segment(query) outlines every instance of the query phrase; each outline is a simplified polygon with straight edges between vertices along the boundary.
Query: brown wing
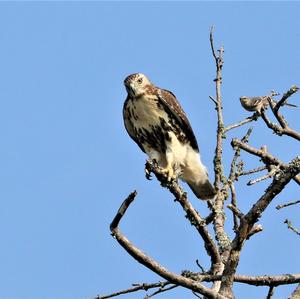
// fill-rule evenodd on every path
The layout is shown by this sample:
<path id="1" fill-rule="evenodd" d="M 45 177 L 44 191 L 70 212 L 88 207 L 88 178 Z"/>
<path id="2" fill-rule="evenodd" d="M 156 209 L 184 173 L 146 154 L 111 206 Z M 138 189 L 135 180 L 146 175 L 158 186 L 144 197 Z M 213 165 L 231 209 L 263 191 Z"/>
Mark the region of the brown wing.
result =
<path id="1" fill-rule="evenodd" d="M 184 111 L 177 100 L 175 95 L 170 91 L 163 89 L 157 88 L 158 92 L 158 98 L 163 105 L 165 110 L 169 112 L 175 119 L 178 123 L 180 127 L 186 135 L 190 141 L 191 145 L 195 150 L 199 151 L 198 144 L 191 126 L 189 121 Z"/>
<path id="2" fill-rule="evenodd" d="M 134 126 L 132 122 L 132 115 L 130 115 L 130 111 L 127 107 L 128 102 L 130 99 L 130 97 L 128 95 L 123 106 L 123 117 L 124 123 L 126 130 L 129 135 L 137 144 L 144 153 L 145 151 L 142 145 L 138 140 L 136 137 L 135 132 Z"/>

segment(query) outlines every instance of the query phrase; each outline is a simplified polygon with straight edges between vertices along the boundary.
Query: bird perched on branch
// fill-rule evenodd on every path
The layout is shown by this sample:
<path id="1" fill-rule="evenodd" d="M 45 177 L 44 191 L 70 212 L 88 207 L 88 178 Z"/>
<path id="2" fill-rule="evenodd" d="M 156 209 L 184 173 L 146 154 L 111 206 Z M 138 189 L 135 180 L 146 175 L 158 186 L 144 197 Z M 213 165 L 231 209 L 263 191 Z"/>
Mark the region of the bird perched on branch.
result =
<path id="1" fill-rule="evenodd" d="M 131 138 L 135 141 L 142 151 L 146 153 L 150 159 L 155 160 L 163 170 L 167 177 L 168 181 L 172 181 L 178 177 L 187 182 L 190 187 L 198 198 L 203 199 L 211 199 L 215 196 L 215 191 L 209 180 L 206 168 L 201 162 L 198 145 L 194 133 L 185 113 L 173 93 L 167 90 L 159 88 L 153 85 L 145 75 L 138 73 L 130 75 L 125 79 L 124 83 L 128 94 L 124 104 L 123 111 L 124 123 L 127 131 Z"/>
<path id="2" fill-rule="evenodd" d="M 273 100 L 271 96 L 250 97 L 243 96 L 239 98 L 241 99 L 240 100 L 241 104 L 245 110 L 252 112 L 258 112 L 260 115 L 263 110 L 265 110 L 270 104 L 269 100 L 270 101 L 275 105 L 278 103 L 274 100 Z M 298 107 L 295 105 L 284 102 L 283 105 L 291 107 Z"/>

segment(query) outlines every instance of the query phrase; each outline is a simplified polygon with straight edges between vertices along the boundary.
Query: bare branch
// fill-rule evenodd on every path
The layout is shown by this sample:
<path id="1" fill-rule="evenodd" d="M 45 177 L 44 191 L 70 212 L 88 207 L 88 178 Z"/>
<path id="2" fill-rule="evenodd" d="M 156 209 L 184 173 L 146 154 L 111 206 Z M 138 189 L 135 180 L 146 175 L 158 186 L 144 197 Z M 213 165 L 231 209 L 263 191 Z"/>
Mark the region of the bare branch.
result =
<path id="1" fill-rule="evenodd" d="M 299 229 L 295 228 L 290 220 L 287 219 L 283 222 L 287 224 L 288 229 L 289 229 L 291 230 L 299 236 L 300 236 L 300 232 Z"/>
<path id="2" fill-rule="evenodd" d="M 288 97 L 289 97 L 299 90 L 300 89 L 296 86 L 292 86 L 282 97 L 280 101 L 277 103 L 274 102 L 271 97 L 268 97 L 269 103 L 270 106 L 273 113 L 280 125 L 279 127 L 277 124 L 271 122 L 267 117 L 263 110 L 261 113 L 261 115 L 263 119 L 267 126 L 271 129 L 278 135 L 286 135 L 291 137 L 299 141 L 300 141 L 300 133 L 290 128 L 287 122 L 284 118 L 279 112 L 279 108 L 287 103 L 286 102 L 286 101 Z"/>
<path id="3" fill-rule="evenodd" d="M 275 286 L 291 284 L 300 283 L 300 274 L 293 274 L 271 275 L 253 276 L 241 275 L 237 274 L 233 277 L 235 282 L 257 286 Z M 195 273 L 190 271 L 185 271 L 182 275 L 191 279 L 201 282 L 205 281 L 206 282 L 210 282 L 218 280 L 222 280 L 223 276 L 221 275 L 215 275 L 199 273 Z"/>
<path id="4" fill-rule="evenodd" d="M 210 35 L 210 43 L 213 56 L 216 61 L 218 60 L 218 58 L 215 51 L 214 47 L 214 43 L 213 34 L 214 26 L 211 26 Z"/>
<path id="5" fill-rule="evenodd" d="M 156 291 L 149 295 L 147 295 L 143 298 L 146 299 L 153 297 L 158 294 L 160 294 L 164 292 L 168 291 L 177 287 L 179 286 L 177 285 L 172 285 L 166 288 L 162 287 L 160 288 Z"/>
<path id="6" fill-rule="evenodd" d="M 270 178 L 274 176 L 279 170 L 279 165 L 275 166 L 272 167 L 272 168 L 267 174 L 260 177 L 256 179 L 251 180 L 246 184 L 249 186 L 250 186 L 257 183 Z"/>
<path id="7" fill-rule="evenodd" d="M 286 204 L 277 205 L 276 208 L 278 210 L 286 207 L 300 203 L 300 200 L 297 200 L 297 201 L 285 203 Z"/>
<path id="8" fill-rule="evenodd" d="M 286 168 L 288 164 L 285 164 L 281 161 L 270 154 L 263 149 L 257 149 L 245 143 L 238 139 L 234 138 L 230 144 L 234 147 L 238 147 L 253 155 L 260 157 L 263 162 L 267 165 L 279 165 L 280 169 L 282 170 Z M 299 185 L 300 185 L 300 176 L 296 176 L 292 179 Z"/>
<path id="9" fill-rule="evenodd" d="M 201 269 L 202 273 L 205 273 L 205 269 L 203 268 L 199 262 L 198 258 L 196 261 L 197 266 Z"/>
<path id="10" fill-rule="evenodd" d="M 217 101 L 211 96 L 208 97 L 213 101 L 216 106 L 218 105 Z"/>
<path id="11" fill-rule="evenodd" d="M 230 125 L 224 128 L 224 133 L 225 133 L 233 129 L 244 125 L 245 124 L 249 123 L 253 121 L 256 121 L 258 119 L 259 115 L 256 113 L 255 112 L 252 116 L 248 117 L 245 119 L 237 123 L 233 124 Z"/>
<path id="12" fill-rule="evenodd" d="M 248 239 L 255 234 L 260 232 L 263 231 L 263 226 L 260 224 L 256 225 L 254 225 L 248 234 L 247 240 Z"/>
<path id="13" fill-rule="evenodd" d="M 239 173 L 238 172 L 238 176 L 242 176 L 251 174 L 262 171 L 267 169 L 267 167 L 265 166 L 261 166 L 247 171 L 243 171 Z"/>
<path id="14" fill-rule="evenodd" d="M 274 294 L 275 288 L 274 286 L 270 286 L 266 299 L 271 299 Z"/>
<path id="15" fill-rule="evenodd" d="M 293 292 L 289 298 L 290 299 L 300 299 L 300 283 L 295 290 Z"/>
<path id="16" fill-rule="evenodd" d="M 220 263 L 220 256 L 217 247 L 209 233 L 206 227 L 206 222 L 195 209 L 189 201 L 185 192 L 181 188 L 178 183 L 174 181 L 170 183 L 166 181 L 165 175 L 161 168 L 157 164 L 152 161 L 146 161 L 146 167 L 148 171 L 154 173 L 157 178 L 162 184 L 164 186 L 169 189 L 170 192 L 174 195 L 176 199 L 180 204 L 186 213 L 187 219 L 190 221 L 191 225 L 195 227 L 201 236 L 203 240 L 208 254 L 211 258 L 212 264 Z"/>
<path id="17" fill-rule="evenodd" d="M 232 285 L 234 280 L 234 276 L 240 257 L 240 253 L 243 245 L 255 223 L 261 216 L 264 211 L 275 197 L 279 194 L 295 175 L 297 175 L 300 171 L 300 156 L 298 156 L 289 163 L 287 167 L 274 177 L 273 182 L 269 186 L 265 192 L 257 202 L 253 206 L 247 214 L 241 219 L 241 223 L 238 231 L 232 243 L 230 254 L 226 263 L 225 268 L 223 274 L 223 278 L 221 286 L 220 293 L 221 294 L 228 297 L 232 296 Z"/>
<path id="18" fill-rule="evenodd" d="M 299 87 L 298 87 L 294 85 L 295 86 L 293 86 L 285 93 L 284 93 L 282 97 L 278 102 L 274 108 L 274 112 L 277 113 L 280 107 L 284 105 L 289 97 L 291 96 L 299 90 Z"/>
<path id="19" fill-rule="evenodd" d="M 239 215 L 237 207 L 236 191 L 235 188 L 234 181 L 238 179 L 238 174 L 239 170 L 237 170 L 237 160 L 240 156 L 240 148 L 236 147 L 234 155 L 231 164 L 229 176 L 227 182 L 229 186 L 231 193 L 231 205 L 227 206 L 233 211 L 233 221 L 234 223 L 233 230 L 236 231 L 238 227 L 238 221 Z M 242 139 L 242 143 L 243 142 L 247 143 L 251 134 L 253 130 L 253 127 L 250 127 L 245 135 Z"/>
<path id="20" fill-rule="evenodd" d="M 244 215 L 235 205 L 231 204 L 227 205 L 227 206 L 234 214 L 234 215 L 240 219 L 242 219 Z"/>
<path id="21" fill-rule="evenodd" d="M 136 195 L 135 191 L 128 196 L 122 204 L 117 214 L 113 220 L 110 226 L 111 231 L 112 235 L 125 250 L 136 260 L 154 272 L 168 281 L 173 284 L 180 285 L 191 290 L 199 293 L 204 295 L 208 298 L 222 299 L 226 299 L 226 297 L 221 295 L 199 283 L 188 278 L 176 274 L 169 271 L 144 253 L 138 248 L 134 245 L 123 235 L 118 227 L 119 223 L 121 219 L 124 215 L 129 206 L 133 201 Z"/>
<path id="22" fill-rule="evenodd" d="M 224 135 L 224 126 L 222 110 L 222 102 L 221 89 L 222 79 L 223 57 L 224 49 L 222 46 L 218 51 L 218 55 L 217 55 L 214 47 L 213 26 L 210 32 L 210 43 L 212 52 L 216 66 L 215 91 L 215 96 L 217 116 L 217 136 L 214 160 L 214 171 L 215 175 L 214 186 L 217 193 L 212 207 L 215 217 L 214 216 L 213 226 L 216 236 L 220 253 L 222 260 L 226 259 L 229 252 L 230 240 L 224 228 L 225 222 L 224 202 L 226 197 L 228 196 L 228 191 L 224 187 L 227 182 L 224 173 L 222 159 L 222 146 Z M 214 274 L 222 274 L 224 267 L 224 263 L 216 263 L 212 264 L 211 271 Z M 218 292 L 220 287 L 220 281 L 213 283 L 212 289 Z"/>
<path id="23" fill-rule="evenodd" d="M 171 284 L 170 283 L 165 281 L 166 282 L 161 282 L 149 284 L 144 283 L 135 285 L 131 288 L 117 292 L 107 295 L 101 296 L 99 295 L 93 299 L 106 299 L 115 297 L 121 295 L 135 292 L 143 290 L 146 291 L 150 289 L 159 287 L 161 288 Z"/>

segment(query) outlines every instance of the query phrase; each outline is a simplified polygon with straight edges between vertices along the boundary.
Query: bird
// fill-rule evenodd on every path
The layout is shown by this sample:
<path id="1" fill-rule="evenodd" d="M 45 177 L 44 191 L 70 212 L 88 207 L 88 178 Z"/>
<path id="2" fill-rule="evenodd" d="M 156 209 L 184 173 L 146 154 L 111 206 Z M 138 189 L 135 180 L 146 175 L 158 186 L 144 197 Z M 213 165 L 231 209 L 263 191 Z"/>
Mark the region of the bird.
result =
<path id="1" fill-rule="evenodd" d="M 124 83 L 127 93 L 127 97 L 124 103 L 123 110 L 123 114 L 124 124 L 128 134 L 137 144 L 143 152 L 147 154 L 150 159 L 156 161 L 170 182 L 179 178 L 187 183 L 197 198 L 204 200 L 209 200 L 214 198 L 215 194 L 215 190 L 209 180 L 208 173 L 206 168 L 201 161 L 198 144 L 190 123 L 184 111 L 175 96 L 172 92 L 155 86 L 150 81 L 143 73 L 135 73 L 126 77 Z"/>
<path id="2" fill-rule="evenodd" d="M 273 100 L 271 96 L 263 96 L 253 97 L 241 96 L 240 98 L 240 102 L 244 109 L 251 112 L 256 112 L 260 115 L 263 110 L 267 109 L 270 104 L 269 99 L 273 104 L 277 104 L 278 103 L 274 100 Z M 285 102 L 283 105 L 291 107 L 297 107 L 296 105 L 290 104 Z"/>

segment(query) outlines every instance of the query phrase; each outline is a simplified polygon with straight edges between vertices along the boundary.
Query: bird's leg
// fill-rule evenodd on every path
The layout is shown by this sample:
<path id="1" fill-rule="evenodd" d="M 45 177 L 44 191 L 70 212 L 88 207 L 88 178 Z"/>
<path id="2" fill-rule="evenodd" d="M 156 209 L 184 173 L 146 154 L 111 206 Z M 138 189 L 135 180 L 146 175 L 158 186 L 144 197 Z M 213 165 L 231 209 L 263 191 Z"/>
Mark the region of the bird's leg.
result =
<path id="1" fill-rule="evenodd" d="M 172 151 L 167 149 L 166 154 L 166 167 L 163 168 L 162 171 L 166 176 L 167 177 L 167 181 L 170 182 L 176 179 L 176 175 L 173 166 L 173 153 Z"/>
<path id="2" fill-rule="evenodd" d="M 175 172 L 171 163 L 170 163 L 166 166 L 167 167 L 162 169 L 163 174 L 165 174 L 167 178 L 167 181 L 170 182 L 176 179 L 176 177 Z"/>

